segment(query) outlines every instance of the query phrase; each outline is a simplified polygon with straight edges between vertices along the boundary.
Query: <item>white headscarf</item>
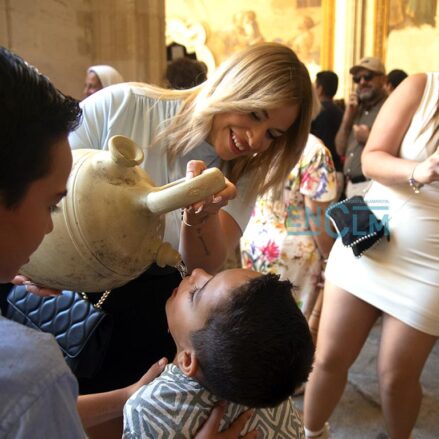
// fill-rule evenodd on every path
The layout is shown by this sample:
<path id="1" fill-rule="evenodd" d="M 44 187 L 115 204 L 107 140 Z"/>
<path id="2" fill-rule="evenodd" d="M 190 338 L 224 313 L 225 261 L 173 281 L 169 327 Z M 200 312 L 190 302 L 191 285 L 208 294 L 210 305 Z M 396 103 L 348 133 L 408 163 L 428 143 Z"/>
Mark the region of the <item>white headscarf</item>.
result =
<path id="1" fill-rule="evenodd" d="M 111 85 L 121 83 L 125 81 L 122 76 L 116 69 L 111 66 L 107 65 L 96 65 L 88 68 L 87 73 L 94 72 L 99 78 L 103 87 L 104 88 Z"/>

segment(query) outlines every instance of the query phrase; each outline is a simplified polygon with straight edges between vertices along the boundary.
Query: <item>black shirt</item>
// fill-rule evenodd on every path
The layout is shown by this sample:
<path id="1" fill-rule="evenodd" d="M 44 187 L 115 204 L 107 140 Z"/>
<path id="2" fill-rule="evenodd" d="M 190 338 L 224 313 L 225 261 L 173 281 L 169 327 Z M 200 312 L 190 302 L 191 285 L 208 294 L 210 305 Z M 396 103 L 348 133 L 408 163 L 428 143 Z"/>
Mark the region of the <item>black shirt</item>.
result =
<path id="1" fill-rule="evenodd" d="M 342 121 L 343 113 L 339 107 L 331 101 L 326 100 L 321 102 L 322 106 L 322 110 L 314 120 L 311 125 L 311 133 L 321 139 L 325 145 L 330 151 L 334 162 L 335 170 L 341 172 L 343 168 L 340 157 L 336 152 L 335 143 L 335 137 Z"/>

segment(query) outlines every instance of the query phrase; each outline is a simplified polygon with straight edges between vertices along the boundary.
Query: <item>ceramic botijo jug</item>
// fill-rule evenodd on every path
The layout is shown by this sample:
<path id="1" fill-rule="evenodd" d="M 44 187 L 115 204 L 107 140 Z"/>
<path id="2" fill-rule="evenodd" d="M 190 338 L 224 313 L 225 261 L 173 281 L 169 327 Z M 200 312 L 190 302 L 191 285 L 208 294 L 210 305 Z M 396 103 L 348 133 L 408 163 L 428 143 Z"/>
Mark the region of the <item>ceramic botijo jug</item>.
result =
<path id="1" fill-rule="evenodd" d="M 102 291 L 120 286 L 137 277 L 155 261 L 159 266 L 171 265 L 175 266 L 181 259 L 177 251 L 162 241 L 164 233 L 164 213 L 196 203 L 224 189 L 225 185 L 224 175 L 216 168 L 208 169 L 198 176 L 189 180 L 182 179 L 161 187 L 156 187 L 147 174 L 139 165 L 143 162 L 143 152 L 129 137 L 115 136 L 109 140 L 109 151 L 90 149 L 73 150 L 73 167 L 67 186 L 67 195 L 61 202 L 58 210 L 53 215 L 54 230 L 44 238 L 40 246 L 20 272 L 37 284 L 53 288 L 87 292 Z"/>

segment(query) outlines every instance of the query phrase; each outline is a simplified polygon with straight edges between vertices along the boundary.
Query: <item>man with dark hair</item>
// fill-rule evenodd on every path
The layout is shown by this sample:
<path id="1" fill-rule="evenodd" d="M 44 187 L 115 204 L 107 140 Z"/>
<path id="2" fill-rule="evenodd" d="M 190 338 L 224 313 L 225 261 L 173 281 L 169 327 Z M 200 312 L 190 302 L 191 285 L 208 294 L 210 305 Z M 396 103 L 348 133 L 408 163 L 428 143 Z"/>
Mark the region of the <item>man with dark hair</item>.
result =
<path id="1" fill-rule="evenodd" d="M 65 193 L 67 179 L 71 168 L 72 158 L 67 138 L 68 132 L 77 125 L 81 112 L 76 101 L 63 95 L 43 76 L 17 56 L 0 46 L 0 241 L 2 251 L 0 255 L 0 282 L 9 282 L 52 228 L 51 213 Z M 82 438 L 84 433 L 76 408 L 77 392 L 77 383 L 62 357 L 61 352 L 53 336 L 35 331 L 0 316 L 0 436 L 14 438 L 45 437 Z"/>
<path id="2" fill-rule="evenodd" d="M 207 66 L 202 62 L 190 58 L 182 57 L 170 62 L 167 67 L 165 76 L 166 82 L 166 87 L 174 89 L 186 89 L 194 87 L 204 82 L 207 78 Z"/>
<path id="3" fill-rule="evenodd" d="M 0 282 L 22 282 L 21 276 L 14 277 L 53 226 L 51 216 L 66 193 L 66 185 L 72 164 L 72 156 L 67 137 L 69 132 L 78 125 L 81 113 L 78 103 L 72 98 L 65 96 L 54 87 L 48 79 L 19 57 L 0 46 L 0 248 Z M 76 439 L 86 437 L 83 427 L 121 416 L 124 401 L 138 388 L 155 377 L 163 369 L 164 364 L 155 364 L 134 386 L 96 395 L 84 395 L 78 398 L 78 383 L 63 358 L 59 347 L 52 335 L 32 329 L 2 317 L 0 312 L 0 437 L 19 439 L 38 438 L 51 438 Z"/>
<path id="4" fill-rule="evenodd" d="M 372 57 L 365 57 L 350 69 L 353 81 L 356 87 L 349 97 L 340 127 L 335 138 L 336 151 L 341 155 L 345 155 L 344 172 L 346 183 L 346 195 L 350 197 L 356 195 L 363 195 L 369 184 L 362 171 L 361 162 L 361 155 L 368 138 L 373 123 L 380 109 L 386 98 L 386 94 L 383 87 L 385 80 L 385 68 L 379 59 Z"/>
<path id="5" fill-rule="evenodd" d="M 335 104 L 333 98 L 338 90 L 338 77 L 335 72 L 327 70 L 316 74 L 315 89 L 321 105 L 321 110 L 317 117 L 312 121 L 311 128 L 311 133 L 322 140 L 325 145 L 330 151 L 334 162 L 334 166 L 337 174 L 337 186 L 342 189 L 343 183 L 343 168 L 341 159 L 335 147 L 335 137 L 342 121 L 343 113 L 339 106 Z"/>
<path id="6" fill-rule="evenodd" d="M 185 437 L 190 439 L 207 418 L 213 405 L 220 399 L 229 401 L 221 428 L 225 428 L 247 407 L 257 408 L 254 412 L 247 428 L 256 428 L 274 437 L 298 438 L 303 436 L 303 426 L 292 401 L 291 396 L 296 388 L 306 381 L 313 361 L 314 347 L 306 320 L 294 301 L 291 292 L 292 284 L 288 281 L 280 281 L 278 276 L 271 274 L 264 275 L 248 270 L 238 269 L 228 270 L 212 276 L 197 268 L 190 277 L 184 279 L 168 301 L 166 307 L 169 329 L 176 343 L 177 351 L 173 364 L 167 366 L 164 373 L 150 385 L 144 386 L 128 400 L 124 410 L 124 438 Z"/>
<path id="7" fill-rule="evenodd" d="M 394 90 L 408 75 L 405 71 L 398 69 L 394 69 L 387 74 L 386 81 L 384 87 L 388 95 L 390 95 Z"/>

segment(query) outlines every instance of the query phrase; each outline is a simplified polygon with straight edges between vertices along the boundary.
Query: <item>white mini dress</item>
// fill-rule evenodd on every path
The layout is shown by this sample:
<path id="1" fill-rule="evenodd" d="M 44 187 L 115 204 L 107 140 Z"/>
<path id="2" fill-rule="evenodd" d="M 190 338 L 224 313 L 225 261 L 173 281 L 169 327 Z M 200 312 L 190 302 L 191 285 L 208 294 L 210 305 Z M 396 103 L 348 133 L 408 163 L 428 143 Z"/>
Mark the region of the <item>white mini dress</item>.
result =
<path id="1" fill-rule="evenodd" d="M 439 336 L 439 182 L 423 186 L 419 194 L 415 194 L 407 182 L 390 187 L 374 182 L 367 193 L 365 198 L 377 217 L 383 219 L 386 214 L 389 221 L 390 240 L 383 239 L 360 258 L 355 258 L 351 249 L 343 246 L 339 238 L 331 251 L 326 271 L 326 279 L 368 303 L 414 328 L 428 334 Z M 427 81 L 422 100 L 412 120 L 401 146 L 399 156 L 406 159 L 423 161 L 437 149 L 439 136 L 430 139 L 434 129 L 434 123 L 429 123 L 436 110 L 439 94 L 439 72 L 427 73 Z M 379 206 L 383 210 L 375 210 Z"/>

